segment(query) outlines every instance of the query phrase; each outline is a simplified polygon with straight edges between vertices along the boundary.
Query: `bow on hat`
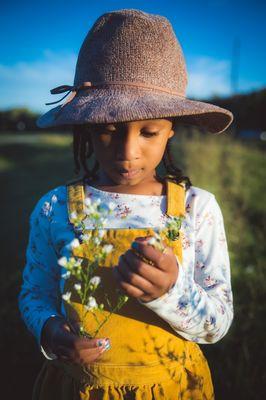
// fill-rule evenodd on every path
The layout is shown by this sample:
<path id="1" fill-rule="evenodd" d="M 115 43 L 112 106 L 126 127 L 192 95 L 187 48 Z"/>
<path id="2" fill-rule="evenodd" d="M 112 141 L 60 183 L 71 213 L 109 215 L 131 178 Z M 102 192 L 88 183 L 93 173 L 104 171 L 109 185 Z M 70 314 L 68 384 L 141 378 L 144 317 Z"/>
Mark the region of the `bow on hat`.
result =
<path id="1" fill-rule="evenodd" d="M 79 85 L 62 85 L 52 89 L 50 91 L 51 94 L 60 94 L 66 92 L 67 92 L 62 98 L 54 102 L 46 103 L 44 104 L 47 105 L 51 105 L 56 104 L 60 102 L 65 98 L 72 92 L 73 92 L 71 97 L 70 97 L 68 101 L 72 100 L 73 98 L 76 94 L 78 90 L 84 89 L 88 88 L 92 86 L 92 82 L 84 82 L 83 84 Z"/>

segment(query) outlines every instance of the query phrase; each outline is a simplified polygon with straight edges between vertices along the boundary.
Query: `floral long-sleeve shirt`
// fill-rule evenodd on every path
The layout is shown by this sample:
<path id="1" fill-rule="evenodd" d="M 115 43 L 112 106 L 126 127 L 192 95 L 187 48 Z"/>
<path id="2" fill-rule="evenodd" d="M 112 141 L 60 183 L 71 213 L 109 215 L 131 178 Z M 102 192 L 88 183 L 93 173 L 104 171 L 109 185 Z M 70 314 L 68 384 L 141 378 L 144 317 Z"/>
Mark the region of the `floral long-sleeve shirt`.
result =
<path id="1" fill-rule="evenodd" d="M 175 284 L 170 291 L 157 299 L 146 303 L 139 301 L 162 318 L 179 334 L 188 340 L 203 344 L 218 342 L 227 332 L 233 320 L 233 298 L 231 288 L 230 266 L 222 213 L 214 195 L 205 190 L 192 186 L 186 192 L 186 214 L 181 226 L 183 258 L 182 265 L 179 261 L 179 274 Z M 66 315 L 61 296 L 64 290 L 64 268 L 59 266 L 58 259 L 64 256 L 68 257 L 71 250 L 71 243 L 75 237 L 73 225 L 69 221 L 67 206 L 67 186 L 60 186 L 49 192 L 39 200 L 30 217 L 30 233 L 26 256 L 26 264 L 23 274 L 23 282 L 19 296 L 19 306 L 22 317 L 26 325 L 36 338 L 39 346 L 42 328 L 49 317 Z M 87 186 L 85 195 L 93 201 L 100 198 L 102 202 L 111 202 L 115 204 L 114 212 L 109 217 L 106 228 L 163 228 L 166 223 L 166 196 L 155 196 L 111 193 Z M 90 221 L 85 219 L 86 229 L 91 228 Z"/>

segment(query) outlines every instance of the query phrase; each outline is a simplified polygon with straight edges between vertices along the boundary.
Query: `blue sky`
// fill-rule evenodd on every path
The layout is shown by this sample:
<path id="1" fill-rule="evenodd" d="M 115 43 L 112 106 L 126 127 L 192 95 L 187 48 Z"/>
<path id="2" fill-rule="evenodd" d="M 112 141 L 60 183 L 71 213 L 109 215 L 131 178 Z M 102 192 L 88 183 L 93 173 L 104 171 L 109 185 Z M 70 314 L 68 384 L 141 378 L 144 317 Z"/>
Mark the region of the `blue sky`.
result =
<path id="1" fill-rule="evenodd" d="M 189 77 L 187 96 L 200 99 L 207 99 L 213 95 L 228 96 L 231 92 L 230 78 L 233 41 L 240 41 L 240 51 L 238 92 L 247 92 L 266 86 L 266 26 L 265 22 L 266 4 L 265 0 L 204 0 L 181 1 L 164 0 L 143 1 L 139 0 L 109 1 L 104 0 L 92 1 L 88 0 L 62 1 L 51 0 L 39 1 L 9 1 L 1 4 L 0 24 L 1 28 L 0 58 L 0 109 L 6 109 L 17 106 L 43 112 L 50 108 L 43 103 L 50 101 L 55 101 L 58 97 L 50 95 L 49 90 L 56 86 L 73 83 L 76 59 L 82 42 L 87 32 L 98 17 L 105 12 L 125 8 L 133 8 L 166 16 L 171 22 L 184 51 Z"/>

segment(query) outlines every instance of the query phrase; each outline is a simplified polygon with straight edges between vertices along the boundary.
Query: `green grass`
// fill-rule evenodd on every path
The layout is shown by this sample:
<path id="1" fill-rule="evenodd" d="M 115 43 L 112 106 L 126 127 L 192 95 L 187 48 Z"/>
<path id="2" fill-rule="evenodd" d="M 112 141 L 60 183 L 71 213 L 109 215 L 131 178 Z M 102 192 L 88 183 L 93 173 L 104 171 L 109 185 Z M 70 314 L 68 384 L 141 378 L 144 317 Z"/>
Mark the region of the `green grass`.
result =
<path id="1" fill-rule="evenodd" d="M 211 346 L 202 346 L 203 350 L 207 356 L 214 378 L 218 399 L 258 399 L 263 398 L 263 391 L 266 381 L 264 334 L 266 330 L 266 322 L 265 317 L 266 301 L 265 237 L 266 215 L 265 176 L 266 166 L 265 153 L 257 147 L 233 141 L 228 136 L 202 136 L 196 134 L 189 140 L 186 135 L 180 135 L 179 140 L 174 146 L 176 163 L 180 162 L 184 166 L 186 174 L 191 178 L 193 184 L 210 191 L 215 194 L 223 213 L 229 249 L 231 264 L 235 317 L 229 332 L 223 340 Z"/>
<path id="2" fill-rule="evenodd" d="M 216 390 L 216 399 L 259 399 L 264 397 L 266 352 L 264 344 L 266 299 L 265 282 L 265 255 L 264 232 L 266 208 L 265 190 L 264 189 L 266 164 L 264 154 L 258 147 L 238 143 L 225 136 L 189 135 L 178 134 L 177 139 L 172 145 L 177 164 L 182 166 L 194 185 L 210 191 L 215 194 L 223 212 L 230 253 L 235 312 L 234 322 L 227 336 L 221 341 L 215 344 L 202 346 L 210 365 Z M 1 354 L 5 370 L 4 377 L 8 384 L 16 375 L 16 388 L 6 385 L 6 398 L 30 399 L 32 385 L 43 360 L 39 353 L 34 339 L 29 335 L 19 317 L 17 306 L 17 297 L 25 260 L 25 251 L 28 238 L 28 221 L 30 213 L 40 196 L 49 190 L 75 177 L 71 146 L 72 138 L 67 135 L 48 134 L 28 135 L 0 135 L 0 152 L 1 212 L 0 217 L 2 250 L 1 254 L 2 262 L 0 273 L 1 283 L 1 306 L 0 317 L 3 322 L 0 332 Z"/>

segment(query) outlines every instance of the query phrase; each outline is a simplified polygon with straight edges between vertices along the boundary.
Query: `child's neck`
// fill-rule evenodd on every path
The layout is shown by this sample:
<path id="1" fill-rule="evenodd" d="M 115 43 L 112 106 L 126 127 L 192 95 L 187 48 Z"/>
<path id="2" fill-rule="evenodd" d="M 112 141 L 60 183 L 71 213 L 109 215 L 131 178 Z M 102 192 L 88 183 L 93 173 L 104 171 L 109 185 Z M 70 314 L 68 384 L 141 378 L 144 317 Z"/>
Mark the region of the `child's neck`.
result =
<path id="1" fill-rule="evenodd" d="M 153 195 L 158 196 L 165 195 L 166 192 L 165 185 L 157 180 L 155 176 L 151 176 L 133 185 L 122 184 L 118 184 L 112 181 L 104 174 L 100 174 L 98 179 L 90 183 L 90 185 L 99 189 L 110 192 L 117 193 L 147 195 Z"/>

